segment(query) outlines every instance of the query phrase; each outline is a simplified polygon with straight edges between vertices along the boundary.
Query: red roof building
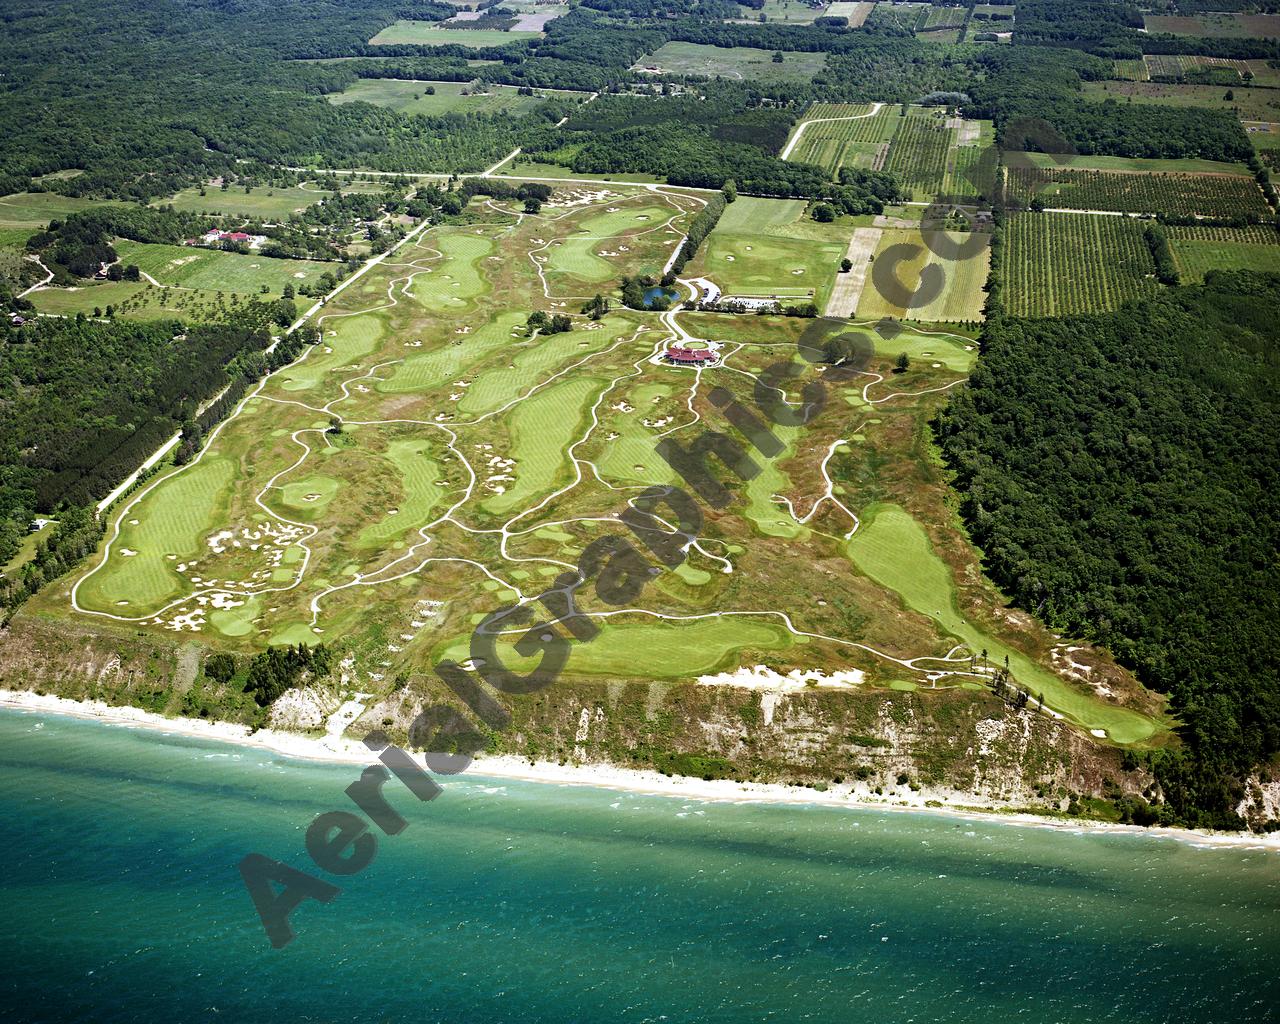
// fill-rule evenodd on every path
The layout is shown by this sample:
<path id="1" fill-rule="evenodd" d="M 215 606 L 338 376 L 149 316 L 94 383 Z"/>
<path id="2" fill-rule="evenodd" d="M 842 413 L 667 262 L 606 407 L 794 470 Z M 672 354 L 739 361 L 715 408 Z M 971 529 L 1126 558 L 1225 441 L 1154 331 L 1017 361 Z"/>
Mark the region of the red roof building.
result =
<path id="1" fill-rule="evenodd" d="M 689 349 L 677 346 L 670 346 L 666 352 L 666 357 L 670 362 L 687 365 L 699 365 L 712 362 L 717 358 L 714 351 L 710 349 Z"/>

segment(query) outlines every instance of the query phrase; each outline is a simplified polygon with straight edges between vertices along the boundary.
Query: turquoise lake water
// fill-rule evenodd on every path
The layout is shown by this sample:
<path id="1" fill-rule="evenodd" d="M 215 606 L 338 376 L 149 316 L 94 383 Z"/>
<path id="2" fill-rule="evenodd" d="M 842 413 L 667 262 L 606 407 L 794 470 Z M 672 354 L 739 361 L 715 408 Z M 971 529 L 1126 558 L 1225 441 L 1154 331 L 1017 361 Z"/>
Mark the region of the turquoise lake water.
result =
<path id="1" fill-rule="evenodd" d="M 282 951 L 272 950 L 236 870 L 242 856 L 256 851 L 319 874 L 302 847 L 305 830 L 319 812 L 355 807 L 343 794 L 359 767 L 295 762 L 256 750 L 50 715 L 0 710 L 0 847 L 7 862 L 0 893 L 0 1019 L 8 1021 L 444 1022 L 773 1021 L 862 1022 L 1070 1022 L 1275 1021 L 1280 1003 L 1280 856 L 1247 850 L 1200 849 L 1177 841 L 1130 835 L 1084 835 L 941 816 L 798 806 L 732 805 L 468 777 L 445 779 L 441 797 L 421 805 L 393 782 L 387 790 L 410 824 L 399 836 L 381 836 L 375 861 L 359 875 L 324 877 L 344 890 L 331 904 L 305 903 L 292 915 L 298 938 Z"/>

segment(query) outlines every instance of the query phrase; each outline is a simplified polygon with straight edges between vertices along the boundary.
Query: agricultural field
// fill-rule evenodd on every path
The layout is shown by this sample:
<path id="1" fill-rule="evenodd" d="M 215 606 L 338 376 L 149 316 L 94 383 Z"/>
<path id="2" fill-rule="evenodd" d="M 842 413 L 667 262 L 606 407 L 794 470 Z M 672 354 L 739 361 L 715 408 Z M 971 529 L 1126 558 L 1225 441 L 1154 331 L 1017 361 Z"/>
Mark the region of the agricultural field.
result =
<path id="1" fill-rule="evenodd" d="M 925 21 L 932 10 L 932 5 L 927 3 L 907 2 L 903 3 L 889 2 L 879 2 L 866 23 L 872 27 L 891 28 L 913 32 Z"/>
<path id="2" fill-rule="evenodd" d="M 439 23 L 407 20 L 401 20 L 382 30 L 368 42 L 372 45 L 390 45 L 401 44 L 431 46 L 444 45 L 456 45 L 474 48 L 502 46 L 522 40 L 538 38 L 543 34 L 537 31 L 504 31 L 493 29 L 448 29 L 439 27 Z"/>
<path id="3" fill-rule="evenodd" d="M 1239 14 L 1219 12 L 1193 16 L 1144 15 L 1144 27 L 1151 33 L 1164 33 L 1202 38 L 1280 38 L 1280 15 L 1266 14 Z"/>
<path id="4" fill-rule="evenodd" d="M 98 206 L 111 204 L 98 200 L 62 196 L 55 193 L 29 192 L 0 196 L 0 232 L 22 233 L 23 241 L 33 233 L 46 227 L 51 220 L 64 218 L 68 215 Z"/>
<path id="5" fill-rule="evenodd" d="M 809 81 L 821 70 L 825 61 L 825 53 L 783 51 L 783 61 L 775 63 L 773 57 L 774 51 L 743 47 L 729 48 L 682 42 L 667 42 L 654 52 L 640 58 L 631 70 L 641 73 L 722 77 L 734 80 L 757 80 L 762 82 Z"/>
<path id="6" fill-rule="evenodd" d="M 1185 283 L 1201 282 L 1207 272 L 1214 269 L 1241 269 L 1280 273 L 1280 231 L 1274 225 L 1255 225 L 1245 228 L 1199 227 L 1168 226 L 1166 231 L 1181 280 Z"/>
<path id="7" fill-rule="evenodd" d="M 470 83 L 452 82 L 428 82 L 394 79 L 361 79 L 342 92 L 327 96 L 330 103 L 365 102 L 413 115 L 437 116 L 449 113 L 488 113 L 505 112 L 515 115 L 530 113 L 546 102 L 546 95 L 521 96 L 517 87 L 487 84 L 481 89 L 473 91 Z M 434 91 L 430 94 L 425 90 L 429 87 Z"/>
<path id="8" fill-rule="evenodd" d="M 868 274 L 856 311 L 857 319 L 878 320 L 883 317 L 926 322 L 958 322 L 981 321 L 985 296 L 983 289 L 989 272 L 990 260 L 989 246 L 975 247 L 972 253 L 959 247 L 971 236 L 950 232 L 887 229 L 882 232 L 875 254 L 875 261 L 885 261 L 887 252 L 899 246 L 908 246 L 912 255 L 898 264 L 895 276 L 905 288 L 913 292 L 920 288 L 922 276 L 930 266 L 939 267 L 944 283 L 942 291 L 925 304 L 909 306 L 899 305 L 897 295 L 884 296 L 875 284 L 873 274 Z M 949 259 L 937 253 L 963 252 L 964 258 Z"/>
<path id="9" fill-rule="evenodd" d="M 146 320 L 175 318 L 192 321 L 219 320 L 252 301 L 256 296 L 243 293 L 231 293 L 185 288 L 165 288 L 142 282 L 104 282 L 91 283 L 76 287 L 39 289 L 27 296 L 39 312 L 64 316 L 100 316 L 109 311 L 118 319 Z"/>
<path id="10" fill-rule="evenodd" d="M 956 141 L 956 130 L 940 108 L 911 108 L 901 121 L 890 145 L 883 169 L 897 174 L 907 187 L 919 193 L 916 198 L 926 198 L 942 191 L 948 168 L 948 155 Z"/>
<path id="11" fill-rule="evenodd" d="M 1230 111 L 1245 120 L 1271 120 L 1280 118 L 1280 89 L 1239 86 L 1226 87 L 1218 85 L 1180 84 L 1149 81 L 1140 82 L 1098 81 L 1084 83 L 1084 96 L 1095 101 L 1112 99 L 1122 103 L 1129 102 L 1180 107 L 1191 106 Z"/>
<path id="12" fill-rule="evenodd" d="M 1062 213 L 1019 213 L 1007 218 L 1004 234 L 1001 269 L 1006 307 L 1011 314 L 1022 316 L 1047 316 L 1115 309 L 1128 300 L 1153 294 L 1158 290 L 1153 259 L 1143 236 L 1143 221 L 1126 217 Z"/>
<path id="13" fill-rule="evenodd" d="M 700 255 L 685 270 L 686 277 L 705 277 L 717 284 L 726 296 L 751 297 L 775 297 L 784 302 L 812 301 L 823 309 L 854 228 L 850 224 L 819 224 L 804 218 L 805 202 L 741 197 L 728 207 L 706 242 Z"/>
<path id="14" fill-rule="evenodd" d="M 1242 175 L 1123 172 L 1065 168 L 1033 168 L 1015 166 L 1008 169 L 1008 188 L 1025 205 L 1037 196 L 1048 208 L 1095 210 L 1217 218 L 1266 217 L 1272 212 L 1254 179 Z"/>
<path id="15" fill-rule="evenodd" d="M 862 26 L 875 8 L 876 4 L 865 0 L 861 2 L 845 2 L 839 0 L 828 6 L 824 16 L 831 17 L 843 17 L 848 19 L 849 28 L 857 28 Z"/>
<path id="16" fill-rule="evenodd" d="M 873 104 L 848 104 L 814 103 L 803 115 L 800 123 L 808 122 L 797 140 L 793 134 L 787 159 L 814 164 L 825 168 L 834 175 L 840 167 L 880 168 L 888 152 L 888 148 L 901 120 L 898 108 L 882 105 L 877 109 Z"/>

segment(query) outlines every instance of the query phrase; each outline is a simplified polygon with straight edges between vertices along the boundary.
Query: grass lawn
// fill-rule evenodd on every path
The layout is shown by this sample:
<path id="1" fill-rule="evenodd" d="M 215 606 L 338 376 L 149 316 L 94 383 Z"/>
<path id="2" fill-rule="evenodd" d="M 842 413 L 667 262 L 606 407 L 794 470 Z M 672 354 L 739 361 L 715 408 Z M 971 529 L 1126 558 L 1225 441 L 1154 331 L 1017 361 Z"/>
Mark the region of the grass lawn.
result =
<path id="1" fill-rule="evenodd" d="M 742 47 L 727 48 L 682 42 L 667 42 L 656 51 L 639 59 L 632 70 L 659 69 L 657 73 L 681 75 L 701 75 L 739 80 L 751 79 L 767 82 L 796 81 L 810 81 L 823 67 L 825 55 L 821 53 L 783 52 L 783 62 L 773 62 L 774 51 Z"/>
<path id="2" fill-rule="evenodd" d="M 545 102 L 546 96 L 521 96 L 516 86 L 487 85 L 483 93 L 464 96 L 463 91 L 469 89 L 469 84 L 460 82 L 428 82 L 393 79 L 361 79 L 341 93 L 328 96 L 330 103 L 339 104 L 361 101 L 412 115 L 436 116 L 448 113 L 492 113 L 503 111 L 517 115 L 529 113 Z M 425 93 L 428 86 L 434 89 L 434 95 Z"/>
<path id="3" fill-rule="evenodd" d="M 161 284 L 201 290 L 258 294 L 265 283 L 271 294 L 279 296 L 286 284 L 310 284 L 337 265 L 331 263 L 270 258 L 255 254 L 247 255 L 195 247 L 142 243 L 120 240 L 114 243 L 123 263 L 137 265 Z"/>
<path id="4" fill-rule="evenodd" d="M 200 554 L 205 535 L 213 530 L 230 503 L 236 467 L 229 459 L 207 456 L 172 475 L 147 493 L 121 522 L 120 534 L 102 567 L 86 577 L 78 592 L 79 601 L 86 607 L 138 616 L 153 611 L 182 591 L 184 580 L 175 570 L 175 563 Z M 165 557 L 171 554 L 179 556 L 177 560 Z"/>
<path id="5" fill-rule="evenodd" d="M 1140 742 L 1156 732 L 1156 723 L 1136 712 L 1111 706 L 1072 688 L 1060 677 L 975 627 L 959 611 L 955 584 L 947 564 L 934 552 L 925 529 L 903 509 L 894 505 L 875 506 L 846 547 L 850 558 L 862 573 L 898 594 L 906 606 L 935 621 L 942 629 L 966 643 L 975 655 L 985 647 L 991 664 L 1001 664 L 1007 655 L 1015 683 L 1035 694 L 1043 693 L 1047 705 L 1087 729 L 1105 729 L 1109 737 L 1120 743 Z"/>
<path id="6" fill-rule="evenodd" d="M 220 187 L 208 186 L 202 196 L 199 188 L 185 189 L 170 198 L 156 201 L 153 205 L 172 205 L 178 210 L 222 216 L 240 216 L 251 219 L 284 220 L 291 214 L 306 209 L 321 200 L 326 194 L 314 188 L 257 186 L 246 193 L 245 188 L 233 186 L 224 191 Z"/>
<path id="7" fill-rule="evenodd" d="M 401 20 L 382 30 L 369 41 L 372 45 L 404 44 L 429 46 L 442 45 L 455 45 L 477 48 L 500 46 L 526 39 L 540 38 L 541 32 L 504 31 L 489 29 L 443 29 L 433 22 Z"/>
<path id="8" fill-rule="evenodd" d="M 53 529 L 53 522 L 47 522 L 41 527 L 25 535 L 14 557 L 6 564 L 0 568 L 0 577 L 13 577 L 19 569 L 34 557 L 38 546 L 41 541 L 47 539 Z"/>

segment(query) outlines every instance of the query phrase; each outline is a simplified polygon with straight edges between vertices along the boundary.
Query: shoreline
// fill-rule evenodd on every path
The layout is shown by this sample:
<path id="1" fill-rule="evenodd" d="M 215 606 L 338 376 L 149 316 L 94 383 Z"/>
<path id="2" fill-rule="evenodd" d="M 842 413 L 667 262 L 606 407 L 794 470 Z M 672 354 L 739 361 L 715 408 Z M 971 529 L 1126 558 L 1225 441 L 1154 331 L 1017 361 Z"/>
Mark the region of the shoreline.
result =
<path id="1" fill-rule="evenodd" d="M 1280 853 L 1280 832 L 1263 835 L 1240 832 L 1216 832 L 1167 827 L 1146 827 L 953 804 L 926 805 L 950 794 L 923 789 L 909 801 L 899 796 L 878 798 L 851 792 L 822 791 L 782 784 L 698 779 L 600 764 L 565 765 L 549 762 L 534 762 L 511 754 L 476 759 L 464 775 L 469 778 L 522 781 L 546 785 L 569 785 L 712 802 L 808 805 L 854 810 L 925 814 L 1049 829 L 1073 833 L 1122 834 L 1171 839 L 1201 848 L 1235 848 Z M 361 742 L 340 737 L 313 737 L 279 730 L 261 729 L 253 733 L 244 725 L 161 715 L 130 706 L 113 706 L 100 701 L 80 701 L 28 691 L 0 690 L 0 708 L 66 716 L 220 742 L 266 751 L 297 760 L 338 764 L 368 764 L 375 758 Z M 441 781 L 447 787 L 449 775 Z"/>

